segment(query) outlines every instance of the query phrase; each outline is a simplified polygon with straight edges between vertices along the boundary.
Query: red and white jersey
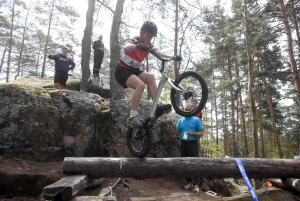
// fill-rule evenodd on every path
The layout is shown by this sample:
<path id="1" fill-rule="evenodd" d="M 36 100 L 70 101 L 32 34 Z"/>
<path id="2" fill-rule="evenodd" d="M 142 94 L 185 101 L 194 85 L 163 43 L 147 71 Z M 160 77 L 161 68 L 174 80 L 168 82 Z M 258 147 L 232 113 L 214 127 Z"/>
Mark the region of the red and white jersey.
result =
<path id="1" fill-rule="evenodd" d="M 145 52 L 141 50 L 137 49 L 131 52 L 124 52 L 120 59 L 118 63 L 118 65 L 122 66 L 126 68 L 131 67 L 135 68 L 139 68 L 142 66 L 144 59 L 148 56 L 149 52 Z M 128 41 L 133 44 L 137 44 L 142 43 L 141 38 L 140 36 L 137 36 L 133 38 Z M 149 42 L 148 46 L 151 52 L 155 50 L 154 46 L 150 43 Z"/>

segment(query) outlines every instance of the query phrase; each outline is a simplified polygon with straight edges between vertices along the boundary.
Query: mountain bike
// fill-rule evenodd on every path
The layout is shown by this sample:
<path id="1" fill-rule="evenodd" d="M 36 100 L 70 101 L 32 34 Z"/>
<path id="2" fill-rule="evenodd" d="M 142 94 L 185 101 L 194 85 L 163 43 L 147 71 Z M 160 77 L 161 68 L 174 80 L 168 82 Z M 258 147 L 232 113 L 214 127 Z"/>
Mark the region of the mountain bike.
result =
<path id="1" fill-rule="evenodd" d="M 132 155 L 141 158 L 147 156 L 152 148 L 153 142 L 152 129 L 154 124 L 159 117 L 172 111 L 172 107 L 173 106 L 174 109 L 177 114 L 185 117 L 189 117 L 194 116 L 200 112 L 204 108 L 207 101 L 208 95 L 208 88 L 206 82 L 201 75 L 196 72 L 192 71 L 188 71 L 181 74 L 174 80 L 171 80 L 169 76 L 165 71 L 165 63 L 175 59 L 169 58 L 163 58 L 151 51 L 150 53 L 160 60 L 161 60 L 161 67 L 159 71 L 162 75 L 157 89 L 156 97 L 153 101 L 153 104 L 149 114 L 146 116 L 142 122 L 143 127 L 136 127 L 129 124 L 126 135 L 126 139 L 128 148 Z M 170 99 L 172 106 L 170 105 L 170 104 L 165 105 L 158 111 L 156 111 L 157 106 L 163 87 L 166 82 L 170 84 L 171 88 Z M 198 104 L 192 111 L 185 111 L 185 107 L 187 104 L 191 104 L 193 100 L 197 100 Z"/>

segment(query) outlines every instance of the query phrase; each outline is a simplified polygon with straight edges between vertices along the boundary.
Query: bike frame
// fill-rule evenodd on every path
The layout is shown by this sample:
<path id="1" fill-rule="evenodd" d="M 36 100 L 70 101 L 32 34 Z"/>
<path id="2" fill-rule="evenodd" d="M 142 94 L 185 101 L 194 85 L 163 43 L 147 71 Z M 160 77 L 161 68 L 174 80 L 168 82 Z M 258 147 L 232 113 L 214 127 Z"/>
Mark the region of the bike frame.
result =
<path id="1" fill-rule="evenodd" d="M 159 99 L 160 95 L 161 95 L 164 84 L 165 84 L 167 80 L 171 87 L 177 91 L 182 92 L 182 90 L 176 87 L 171 80 L 167 73 L 164 72 L 165 62 L 173 60 L 169 58 L 163 58 L 158 55 L 154 52 L 149 52 L 152 54 L 158 58 L 158 59 L 162 61 L 161 69 L 159 70 L 162 75 L 162 76 L 159 83 L 156 94 L 154 101 L 153 99 L 153 104 L 151 110 L 150 116 L 151 120 L 153 117 L 154 119 L 155 113 Z"/>

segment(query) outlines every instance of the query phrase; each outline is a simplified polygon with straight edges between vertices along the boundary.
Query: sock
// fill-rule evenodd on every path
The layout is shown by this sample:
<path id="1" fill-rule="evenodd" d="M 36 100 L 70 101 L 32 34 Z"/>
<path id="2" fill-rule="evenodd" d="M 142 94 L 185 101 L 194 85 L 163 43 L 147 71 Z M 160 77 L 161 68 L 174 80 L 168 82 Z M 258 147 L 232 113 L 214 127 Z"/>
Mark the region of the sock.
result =
<path id="1" fill-rule="evenodd" d="M 130 117 L 128 118 L 136 117 L 138 113 L 136 112 L 138 111 L 132 110 L 130 112 Z"/>

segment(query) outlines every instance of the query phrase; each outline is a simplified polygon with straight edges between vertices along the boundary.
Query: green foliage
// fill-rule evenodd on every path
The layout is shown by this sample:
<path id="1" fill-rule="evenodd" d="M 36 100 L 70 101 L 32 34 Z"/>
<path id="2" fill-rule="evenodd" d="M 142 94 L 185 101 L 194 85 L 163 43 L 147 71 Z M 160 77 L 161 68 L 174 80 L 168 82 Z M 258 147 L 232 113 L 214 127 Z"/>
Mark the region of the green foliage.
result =
<path id="1" fill-rule="evenodd" d="M 5 16 L 0 15 L 0 27 L 5 28 L 9 28 L 10 26 L 10 24 L 7 20 Z M 1 15 L 1 11 L 0 13 Z"/>
<path id="2" fill-rule="evenodd" d="M 221 145 L 216 144 L 216 140 L 213 134 L 209 131 L 205 130 L 204 136 L 201 139 L 201 143 L 200 141 L 202 156 L 205 157 L 209 157 L 214 158 L 219 157 L 224 157 L 224 151 Z"/>

